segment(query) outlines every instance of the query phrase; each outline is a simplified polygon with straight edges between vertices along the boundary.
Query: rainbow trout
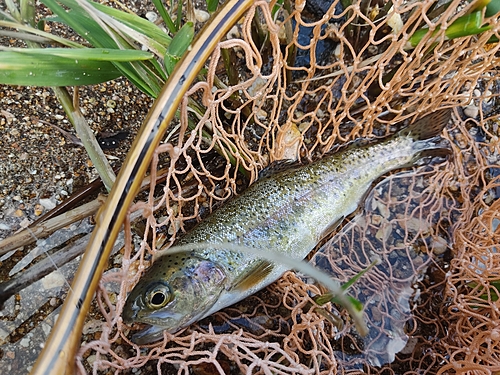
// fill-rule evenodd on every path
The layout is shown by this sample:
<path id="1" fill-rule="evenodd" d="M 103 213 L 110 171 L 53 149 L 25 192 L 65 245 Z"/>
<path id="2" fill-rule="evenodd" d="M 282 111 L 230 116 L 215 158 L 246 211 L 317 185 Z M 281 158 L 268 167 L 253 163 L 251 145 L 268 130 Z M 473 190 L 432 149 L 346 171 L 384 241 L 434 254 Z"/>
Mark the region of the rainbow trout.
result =
<path id="1" fill-rule="evenodd" d="M 178 245 L 197 243 L 206 243 L 206 248 L 162 255 L 155 261 L 128 296 L 123 312 L 123 318 L 126 323 L 141 322 L 150 326 L 132 337 L 138 345 L 153 342 L 163 338 L 162 330 L 166 330 L 172 333 L 197 321 L 254 293 L 278 279 L 289 268 L 279 264 L 272 264 L 256 255 L 229 250 L 216 250 L 210 247 L 210 243 L 233 243 L 263 250 L 269 249 L 300 260 L 306 257 L 333 226 L 356 209 L 374 181 L 387 172 L 399 168 L 409 166 L 424 156 L 442 152 L 443 147 L 438 136 L 450 118 L 450 110 L 441 110 L 423 118 L 391 137 L 379 143 L 360 146 L 353 145 L 340 152 L 329 155 L 314 163 L 266 172 L 242 194 L 231 199 L 178 241 Z"/>

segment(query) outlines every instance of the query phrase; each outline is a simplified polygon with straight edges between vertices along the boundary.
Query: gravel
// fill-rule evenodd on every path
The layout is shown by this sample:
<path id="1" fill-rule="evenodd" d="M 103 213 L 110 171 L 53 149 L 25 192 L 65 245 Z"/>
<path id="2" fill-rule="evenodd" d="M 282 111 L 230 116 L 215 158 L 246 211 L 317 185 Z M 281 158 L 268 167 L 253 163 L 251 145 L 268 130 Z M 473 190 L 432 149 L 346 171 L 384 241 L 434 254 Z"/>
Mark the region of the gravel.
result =
<path id="1" fill-rule="evenodd" d="M 4 238 L 18 229 L 27 225 L 65 199 L 73 192 L 96 178 L 97 174 L 83 147 L 76 145 L 53 126 L 54 125 L 70 133 L 75 134 L 60 105 L 54 97 L 50 88 L 1 86 L 0 95 L 0 136 L 0 238 Z M 134 137 L 151 104 L 152 100 L 134 88 L 125 79 L 80 90 L 82 110 L 95 134 L 129 131 L 128 137 L 118 143 L 118 148 L 104 151 L 109 157 L 111 165 L 116 168 L 121 165 Z M 110 101 L 115 103 L 114 111 L 110 113 L 107 109 Z"/>

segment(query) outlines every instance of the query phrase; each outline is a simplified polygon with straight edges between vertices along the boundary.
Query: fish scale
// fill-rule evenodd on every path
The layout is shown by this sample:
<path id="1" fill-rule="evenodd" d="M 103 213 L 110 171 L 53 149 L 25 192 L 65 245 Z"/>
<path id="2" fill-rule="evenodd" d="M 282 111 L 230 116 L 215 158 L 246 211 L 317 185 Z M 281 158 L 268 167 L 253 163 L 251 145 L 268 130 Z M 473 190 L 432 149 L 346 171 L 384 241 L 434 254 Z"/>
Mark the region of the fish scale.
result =
<path id="1" fill-rule="evenodd" d="M 450 118 L 449 110 L 441 110 L 425 117 L 391 137 L 378 143 L 362 145 L 355 143 L 340 152 L 328 155 L 322 159 L 308 165 L 283 167 L 283 163 L 274 165 L 243 193 L 227 202 L 178 241 L 177 245 L 200 243 L 206 244 L 205 248 L 169 255 L 168 250 L 155 261 L 129 295 L 123 313 L 124 322 L 138 322 L 151 325 L 132 338 L 141 345 L 163 338 L 162 330 L 174 332 L 254 293 L 278 279 L 289 268 L 279 264 L 271 264 L 257 255 L 229 250 L 214 250 L 209 243 L 221 244 L 232 243 L 265 251 L 269 249 L 295 259 L 304 259 L 332 227 L 356 209 L 374 181 L 387 172 L 403 167 L 409 166 L 426 154 L 440 153 L 443 147 L 437 136 Z"/>

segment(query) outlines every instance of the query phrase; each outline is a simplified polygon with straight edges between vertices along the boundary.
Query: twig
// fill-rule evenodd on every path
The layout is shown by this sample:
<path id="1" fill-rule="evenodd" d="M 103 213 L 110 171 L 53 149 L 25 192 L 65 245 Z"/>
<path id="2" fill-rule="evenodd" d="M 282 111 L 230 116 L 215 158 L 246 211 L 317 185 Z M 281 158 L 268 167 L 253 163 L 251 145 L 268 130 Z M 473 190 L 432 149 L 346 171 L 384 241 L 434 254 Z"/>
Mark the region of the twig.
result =
<path id="1" fill-rule="evenodd" d="M 77 221 L 81 220 L 95 213 L 104 202 L 104 199 L 101 197 L 97 199 L 56 217 L 48 220 L 43 223 L 26 229 L 1 241 L 0 242 L 0 256 L 12 250 L 29 244 L 52 233 L 57 230 Z"/>
<path id="2" fill-rule="evenodd" d="M 91 234 L 88 234 L 50 256 L 42 260 L 24 272 L 19 273 L 8 281 L 0 284 L 0 310 L 3 309 L 3 304 L 12 296 L 33 283 L 38 280 L 82 254 L 85 250 L 87 244 Z"/>

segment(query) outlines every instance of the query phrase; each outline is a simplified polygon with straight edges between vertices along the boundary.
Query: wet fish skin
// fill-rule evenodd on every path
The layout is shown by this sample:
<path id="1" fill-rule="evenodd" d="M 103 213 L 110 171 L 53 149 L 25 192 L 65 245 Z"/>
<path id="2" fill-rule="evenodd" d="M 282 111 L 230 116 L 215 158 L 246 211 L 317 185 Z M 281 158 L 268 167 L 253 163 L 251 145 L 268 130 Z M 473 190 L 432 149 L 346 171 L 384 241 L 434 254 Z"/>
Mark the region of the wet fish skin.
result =
<path id="1" fill-rule="evenodd" d="M 333 225 L 356 209 L 374 181 L 389 171 L 411 165 L 424 155 L 443 150 L 437 137 L 450 118 L 450 110 L 441 110 L 425 117 L 382 142 L 360 146 L 354 146 L 305 166 L 287 168 L 259 179 L 242 194 L 230 200 L 179 240 L 176 244 L 207 243 L 206 249 L 171 254 L 167 252 L 154 262 L 129 295 L 123 313 L 125 323 L 141 322 L 151 326 L 135 335 L 132 339 L 139 344 L 154 342 L 163 337 L 162 331 L 174 332 L 225 307 L 243 299 L 277 280 L 289 268 L 278 264 L 272 265 L 255 255 L 227 250 L 214 250 L 209 243 L 233 243 L 264 250 L 271 249 L 289 257 L 303 259 L 331 229 Z"/>

